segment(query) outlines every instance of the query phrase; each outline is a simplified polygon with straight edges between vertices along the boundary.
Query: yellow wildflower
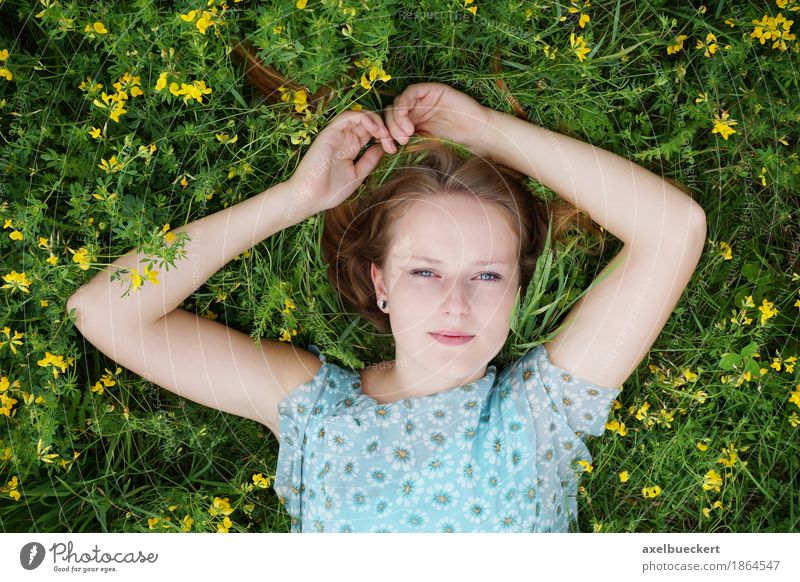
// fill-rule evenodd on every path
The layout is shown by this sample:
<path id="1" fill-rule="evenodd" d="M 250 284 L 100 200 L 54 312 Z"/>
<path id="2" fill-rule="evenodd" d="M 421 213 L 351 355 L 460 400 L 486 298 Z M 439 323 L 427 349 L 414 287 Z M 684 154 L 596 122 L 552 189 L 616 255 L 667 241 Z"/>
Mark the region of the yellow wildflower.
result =
<path id="1" fill-rule="evenodd" d="M 111 156 L 108 160 L 102 158 L 100 164 L 97 166 L 102 169 L 107 173 L 111 173 L 118 172 L 122 167 L 115 156 Z"/>
<path id="2" fill-rule="evenodd" d="M 673 44 L 667 47 L 667 51 L 668 55 L 674 54 L 681 50 L 682 50 L 684 41 L 689 37 L 686 35 L 680 35 L 674 39 Z"/>
<path id="3" fill-rule="evenodd" d="M 657 485 L 650 487 L 644 487 L 642 490 L 642 495 L 646 498 L 653 498 L 659 496 L 661 492 L 661 488 Z"/>
<path id="4" fill-rule="evenodd" d="M 714 127 L 711 133 L 719 133 L 726 141 L 731 134 L 737 133 L 731 126 L 739 124 L 733 120 L 728 121 L 729 114 L 727 111 L 723 111 L 721 119 L 716 113 L 714 116 Z"/>
<path id="5" fill-rule="evenodd" d="M 800 384 L 798 384 L 794 390 L 790 395 L 789 402 L 794 404 L 800 408 Z"/>
<path id="6" fill-rule="evenodd" d="M 698 39 L 696 44 L 696 48 L 699 49 L 705 48 L 704 56 L 709 58 L 716 53 L 718 46 L 715 41 L 716 41 L 716 36 L 712 33 L 707 33 L 705 45 L 702 40 Z"/>
<path id="7" fill-rule="evenodd" d="M 762 313 L 761 318 L 761 323 L 763 326 L 765 322 L 777 314 L 779 311 L 773 308 L 774 303 L 768 301 L 765 297 L 762 302 L 762 305 L 757 308 Z"/>
<path id="8" fill-rule="evenodd" d="M 91 24 L 87 24 L 84 30 L 87 33 L 92 32 L 96 33 L 100 35 L 107 34 L 108 30 L 102 22 L 98 21 Z"/>
<path id="9" fill-rule="evenodd" d="M 216 133 L 215 135 L 217 139 L 220 143 L 227 144 L 231 144 L 235 143 L 238 139 L 238 135 L 234 135 L 233 137 L 226 133 Z"/>
<path id="10" fill-rule="evenodd" d="M 155 91 L 161 91 L 166 87 L 167 83 L 168 72 L 164 72 L 160 73 L 159 77 L 155 86 Z"/>
<path id="11" fill-rule="evenodd" d="M 593 465 L 591 465 L 588 461 L 584 460 L 580 460 L 576 462 L 578 463 L 576 464 L 581 465 L 586 473 L 591 473 L 593 470 Z"/>
<path id="12" fill-rule="evenodd" d="M 795 40 L 796 36 L 789 31 L 794 20 L 786 20 L 780 11 L 776 17 L 772 17 L 764 15 L 760 21 L 753 19 L 752 23 L 756 25 L 749 38 L 759 38 L 762 45 L 768 40 L 774 40 L 772 48 L 782 51 L 787 51 L 785 40 Z"/>
<path id="13" fill-rule="evenodd" d="M 257 473 L 252 476 L 252 479 L 255 485 L 261 488 L 268 488 L 270 485 L 270 477 L 264 477 L 262 473 Z"/>
<path id="14" fill-rule="evenodd" d="M 4 67 L 0 66 L 0 77 L 6 78 L 6 80 L 10 81 L 13 79 L 13 75 L 10 70 Z M 8 59 L 9 55 L 8 49 L 2 49 L 0 52 L 0 62 L 4 62 Z"/>
<path id="15" fill-rule="evenodd" d="M 735 465 L 738 458 L 737 450 L 731 442 L 728 448 L 721 448 L 722 454 L 727 456 L 720 457 L 716 462 L 723 464 L 726 468 L 731 468 Z"/>
<path id="16" fill-rule="evenodd" d="M 301 10 L 305 8 L 307 4 L 307 0 L 297 0 L 296 4 L 296 8 Z"/>
<path id="17" fill-rule="evenodd" d="M 722 240 L 719 244 L 722 251 L 721 253 L 723 258 L 726 260 L 732 260 L 732 250 L 729 244 L 723 241 Z"/>
<path id="18" fill-rule="evenodd" d="M 12 338 L 11 333 L 11 329 L 7 326 L 0 330 L 8 339 L 7 341 L 0 341 L 0 349 L 7 343 L 12 352 L 16 355 L 17 351 L 16 346 L 22 344 L 21 338 L 24 338 L 24 333 L 15 330 Z M 4 377 L 0 382 L 0 392 L 4 391 L 8 386 L 8 380 Z M 5 381 L 5 387 L 3 384 Z"/>
<path id="19" fill-rule="evenodd" d="M 13 292 L 18 289 L 25 293 L 29 293 L 29 288 L 32 282 L 26 275 L 25 272 L 19 273 L 13 270 L 8 274 L 3 276 L 3 280 L 7 283 L 1 286 L 0 289 L 5 288 L 11 288 Z"/>
<path id="20" fill-rule="evenodd" d="M 229 515 L 234 511 L 231 507 L 229 502 L 229 498 L 220 498 L 215 496 L 212 505 L 208 511 L 210 515 L 215 516 L 219 514 Z"/>
<path id="21" fill-rule="evenodd" d="M 580 62 L 586 61 L 586 55 L 591 51 L 586 45 L 582 35 L 578 35 L 577 38 L 574 33 L 570 33 L 570 44 L 578 58 Z"/>
<path id="22" fill-rule="evenodd" d="M 186 515 L 181 522 L 182 526 L 182 531 L 185 532 L 189 532 L 194 522 L 193 518 L 192 518 L 188 515 Z"/>
<path id="23" fill-rule="evenodd" d="M 87 249 L 85 247 L 81 247 L 76 251 L 72 249 L 68 248 L 68 251 L 73 254 L 73 261 L 79 265 L 82 270 L 88 270 L 91 262 Z"/>
<path id="24" fill-rule="evenodd" d="M 142 278 L 139 274 L 137 269 L 133 268 L 131 271 L 130 277 L 132 285 L 132 289 L 135 291 L 141 287 L 142 283 Z"/>
<path id="25" fill-rule="evenodd" d="M 232 526 L 232 522 L 229 517 L 226 516 L 221 524 L 218 524 L 218 528 L 217 533 L 228 533 L 231 526 Z"/>
<path id="26" fill-rule="evenodd" d="M 467 7 L 468 4 L 472 4 L 475 0 L 464 0 L 464 7 L 474 15 L 475 15 L 479 7 L 475 6 Z"/>
<path id="27" fill-rule="evenodd" d="M 627 482 L 629 479 L 629 472 L 626 470 L 619 473 L 619 478 L 621 483 Z"/>
<path id="28" fill-rule="evenodd" d="M 706 451 L 708 448 L 708 446 L 702 442 L 698 442 L 696 445 L 699 450 L 702 451 Z"/>
<path id="29" fill-rule="evenodd" d="M 716 492 L 720 492 L 720 487 L 723 483 L 722 477 L 713 469 L 708 471 L 704 477 L 704 480 L 702 485 L 703 489 L 708 490 L 715 490 Z"/>

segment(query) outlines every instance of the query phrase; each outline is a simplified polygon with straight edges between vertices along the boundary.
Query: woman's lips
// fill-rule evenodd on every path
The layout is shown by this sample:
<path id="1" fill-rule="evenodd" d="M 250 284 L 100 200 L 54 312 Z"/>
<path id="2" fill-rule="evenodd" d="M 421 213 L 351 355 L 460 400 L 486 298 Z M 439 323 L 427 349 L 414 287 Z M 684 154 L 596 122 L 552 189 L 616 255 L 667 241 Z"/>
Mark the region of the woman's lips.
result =
<path id="1" fill-rule="evenodd" d="M 432 337 L 437 341 L 446 345 L 462 345 L 472 340 L 476 336 L 447 336 L 430 332 L 429 332 Z"/>

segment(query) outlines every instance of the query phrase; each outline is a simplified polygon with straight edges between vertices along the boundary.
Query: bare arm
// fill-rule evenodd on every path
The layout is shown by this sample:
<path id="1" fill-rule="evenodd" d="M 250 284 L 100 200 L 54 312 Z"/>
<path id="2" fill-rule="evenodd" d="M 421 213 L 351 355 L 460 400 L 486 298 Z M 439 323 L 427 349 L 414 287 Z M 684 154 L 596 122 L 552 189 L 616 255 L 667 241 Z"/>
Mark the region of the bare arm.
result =
<path id="1" fill-rule="evenodd" d="M 167 270 L 159 268 L 158 285 L 146 281 L 141 287 L 125 296 L 130 280 L 128 275 L 112 282 L 110 275 L 119 268 L 136 269 L 141 275 L 148 263 L 142 262 L 143 254 L 134 249 L 114 262 L 77 291 L 68 301 L 68 309 L 77 308 L 76 325 L 83 330 L 86 326 L 137 325 L 155 322 L 174 309 L 186 298 L 233 258 L 277 232 L 304 220 L 310 215 L 294 203 L 294 190 L 289 182 L 283 182 L 251 198 L 174 230 L 173 233 L 186 232 L 192 240 L 186 242 L 186 255 Z"/>
<path id="2" fill-rule="evenodd" d="M 577 139 L 554 132 L 499 111 L 489 110 L 491 122 L 483 135 L 484 149 L 492 159 L 532 177 L 590 215 L 592 219 L 625 243 L 656 250 L 666 245 L 673 247 L 689 237 L 693 238 L 703 211 L 689 196 L 656 174 L 616 154 Z"/>
<path id="3" fill-rule="evenodd" d="M 369 139 L 388 136 L 376 113 L 349 111 L 339 115 L 317 137 L 290 180 L 277 185 L 256 196 L 177 229 L 175 233 L 185 232 L 193 239 L 186 244 L 186 255 L 168 270 L 160 270 L 157 285 L 149 281 L 126 296 L 128 276 L 112 281 L 110 274 L 121 267 L 142 273 L 147 265 L 135 248 L 78 290 L 67 302 L 68 311 L 75 310 L 76 325 L 87 340 L 116 362 L 168 390 L 198 403 L 260 422 L 279 436 L 278 403 L 294 388 L 309 381 L 322 366 L 318 358 L 305 349 L 269 339 L 257 344 L 246 334 L 176 307 L 228 261 L 275 233 L 340 202 L 356 189 L 380 158 L 380 145 L 372 146 L 355 162 L 356 156 Z"/>

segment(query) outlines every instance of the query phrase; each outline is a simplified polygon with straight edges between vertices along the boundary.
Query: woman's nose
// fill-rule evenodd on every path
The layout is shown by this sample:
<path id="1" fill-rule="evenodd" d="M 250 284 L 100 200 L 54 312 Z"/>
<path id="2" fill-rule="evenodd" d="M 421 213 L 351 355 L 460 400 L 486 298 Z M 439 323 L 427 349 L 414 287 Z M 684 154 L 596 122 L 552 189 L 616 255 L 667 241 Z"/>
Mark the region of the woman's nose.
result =
<path id="1" fill-rule="evenodd" d="M 449 287 L 443 300 L 443 306 L 446 313 L 463 313 L 468 309 L 471 298 L 469 294 L 470 292 L 467 287 L 458 283 L 454 283 Z"/>

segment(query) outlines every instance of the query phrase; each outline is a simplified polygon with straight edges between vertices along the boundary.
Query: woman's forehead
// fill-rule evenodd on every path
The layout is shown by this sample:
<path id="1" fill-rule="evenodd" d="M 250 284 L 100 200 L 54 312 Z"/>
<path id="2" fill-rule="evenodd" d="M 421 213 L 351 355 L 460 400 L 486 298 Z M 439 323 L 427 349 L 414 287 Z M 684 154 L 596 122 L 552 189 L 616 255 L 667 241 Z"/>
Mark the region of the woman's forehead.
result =
<path id="1" fill-rule="evenodd" d="M 513 231 L 503 210 L 493 204 L 480 202 L 459 197 L 440 203 L 441 196 L 432 202 L 416 202 L 392 226 L 393 235 L 389 251 L 394 258 L 424 257 L 441 260 L 455 256 L 471 262 L 480 260 L 513 261 L 519 253 L 517 233 Z"/>

